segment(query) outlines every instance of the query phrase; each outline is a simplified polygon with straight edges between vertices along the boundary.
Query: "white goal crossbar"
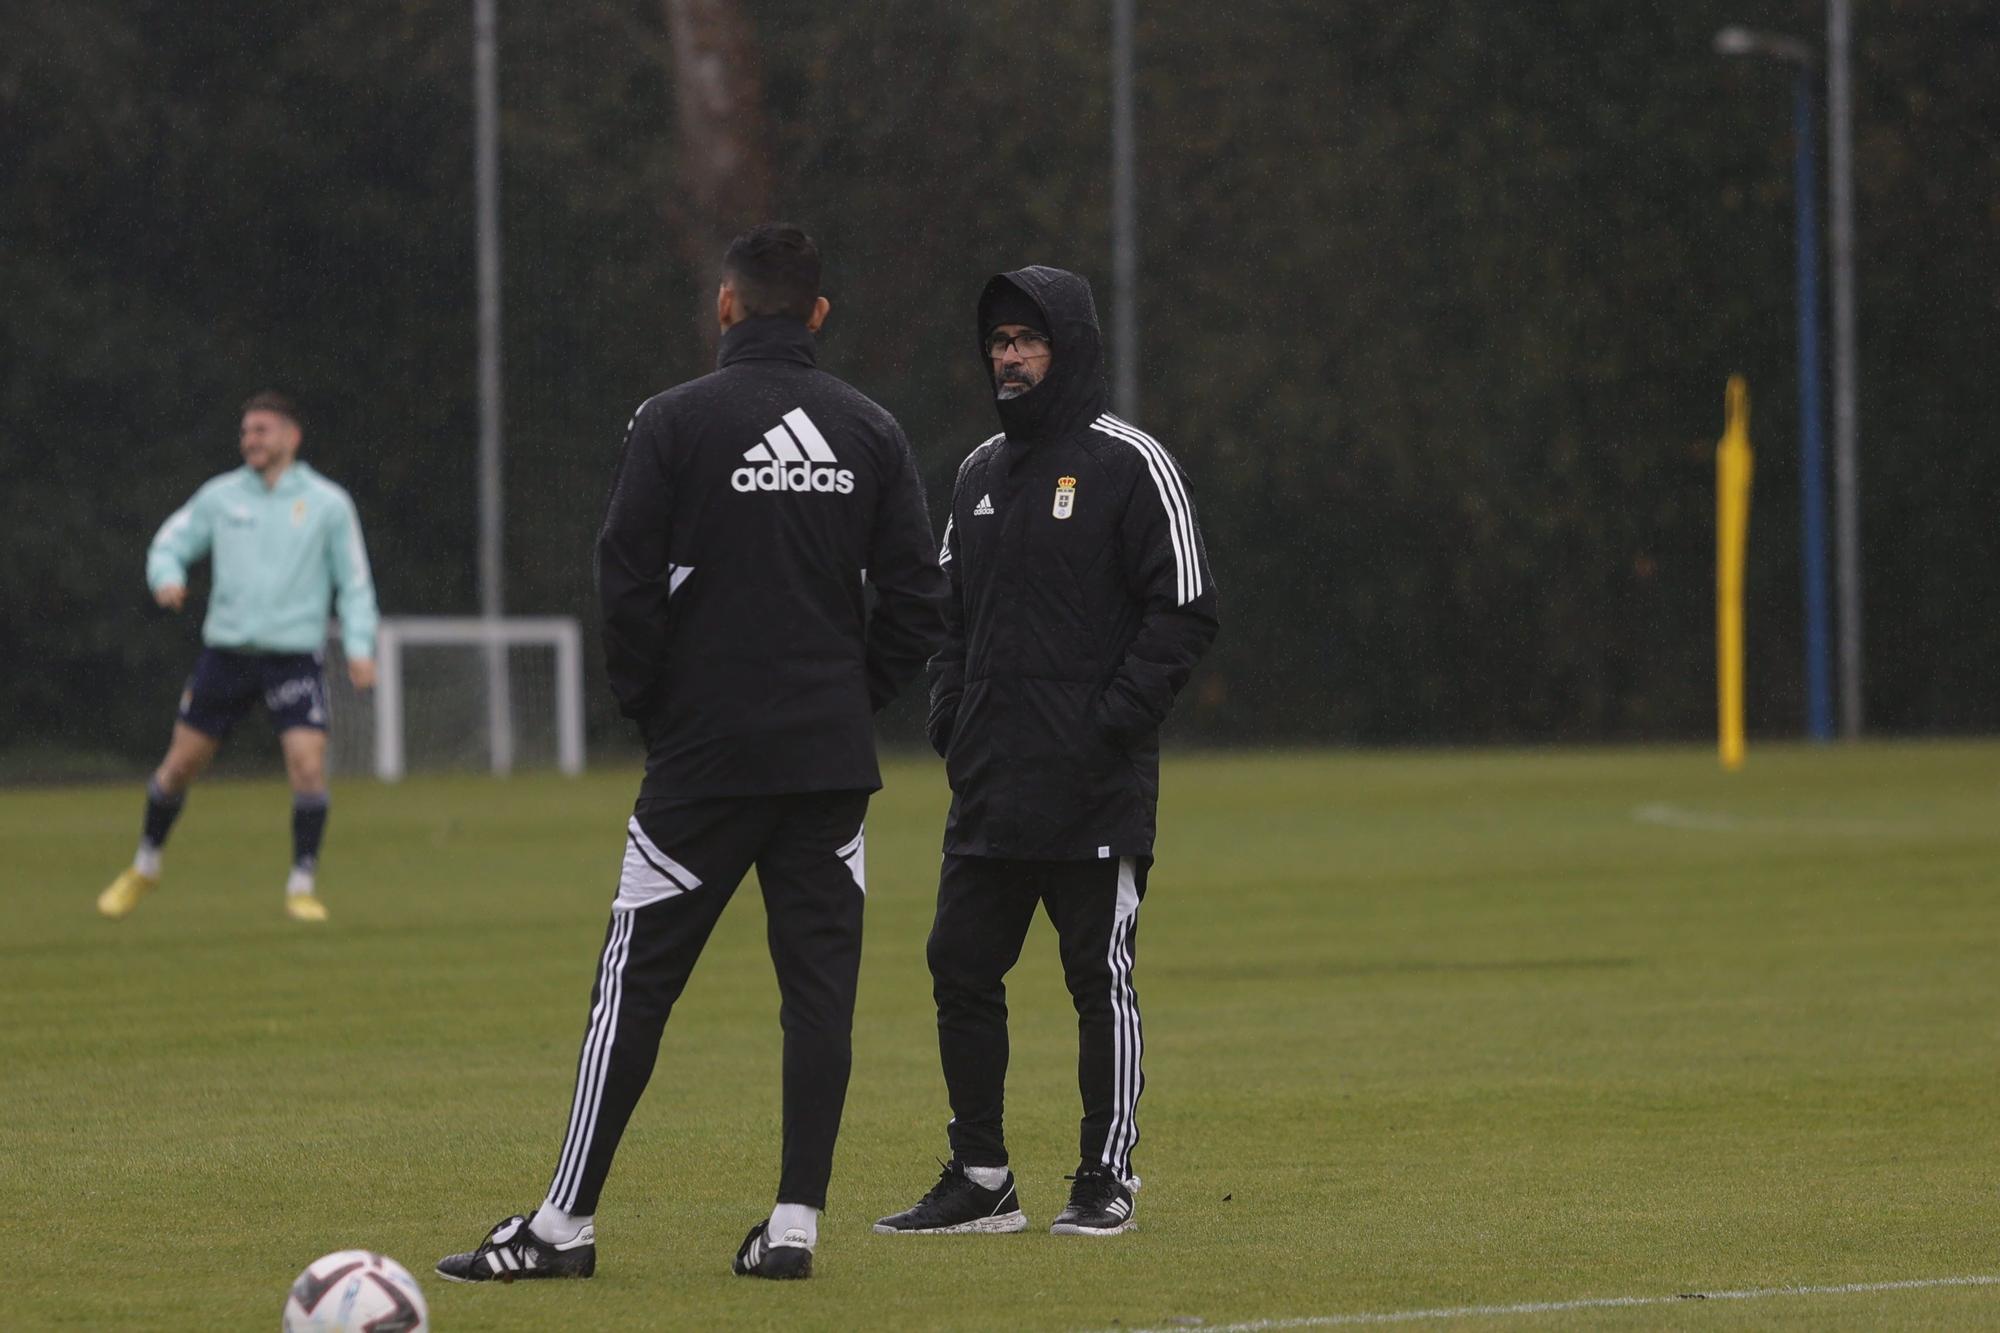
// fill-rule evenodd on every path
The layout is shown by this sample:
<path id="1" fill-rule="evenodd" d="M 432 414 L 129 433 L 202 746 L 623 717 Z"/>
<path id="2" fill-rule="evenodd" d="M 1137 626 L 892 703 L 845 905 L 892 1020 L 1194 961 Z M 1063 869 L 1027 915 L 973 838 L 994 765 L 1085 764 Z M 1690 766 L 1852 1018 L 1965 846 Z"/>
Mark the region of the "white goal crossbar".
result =
<path id="1" fill-rule="evenodd" d="M 488 648 L 493 690 L 505 691 L 505 649 L 518 646 L 551 646 L 555 656 L 554 694 L 557 764 L 563 774 L 578 774 L 584 766 L 581 634 L 576 620 L 564 617 L 515 617 L 501 618 L 416 616 L 385 618 L 377 635 L 377 675 L 374 704 L 375 770 L 381 781 L 398 781 L 405 773 L 403 652 L 408 647 L 467 646 Z M 504 773 L 510 769 L 513 744 L 505 709 L 489 710 L 490 748 L 494 771 Z"/>

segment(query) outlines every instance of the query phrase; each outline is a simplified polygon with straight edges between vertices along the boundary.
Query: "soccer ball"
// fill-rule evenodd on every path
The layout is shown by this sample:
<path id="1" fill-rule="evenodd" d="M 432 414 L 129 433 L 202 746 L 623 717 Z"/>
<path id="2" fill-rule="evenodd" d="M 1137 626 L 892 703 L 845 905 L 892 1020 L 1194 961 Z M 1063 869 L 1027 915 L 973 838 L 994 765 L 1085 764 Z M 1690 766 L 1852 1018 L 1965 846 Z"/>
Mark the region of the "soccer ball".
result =
<path id="1" fill-rule="evenodd" d="M 414 1278 L 397 1261 L 378 1253 L 356 1249 L 330 1253 L 311 1263 L 294 1281 L 284 1307 L 282 1333 L 429 1333 L 426 1302 Z"/>

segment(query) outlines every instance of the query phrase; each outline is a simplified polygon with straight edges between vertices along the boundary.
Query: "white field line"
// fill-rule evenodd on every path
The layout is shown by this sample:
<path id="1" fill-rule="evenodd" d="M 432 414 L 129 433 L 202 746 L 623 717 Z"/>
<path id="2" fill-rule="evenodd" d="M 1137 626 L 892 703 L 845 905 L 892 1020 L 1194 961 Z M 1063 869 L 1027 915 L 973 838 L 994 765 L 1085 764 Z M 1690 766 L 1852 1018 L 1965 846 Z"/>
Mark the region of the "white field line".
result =
<path id="1" fill-rule="evenodd" d="M 1871 837 L 1921 834 L 1924 829 L 1911 824 L 1880 820 L 1743 817 L 1656 802 L 1635 806 L 1630 815 L 1634 821 L 1663 827 L 1698 831 L 1731 833 L 1854 836 Z"/>
<path id="2" fill-rule="evenodd" d="M 1188 1333 L 1188 1329 L 1199 1329 L 1201 1333 L 1264 1333 L 1275 1330 L 1321 1328 L 1534 1315 L 1586 1310 L 1677 1305 L 1703 1301 L 1752 1300 L 1786 1296 L 1845 1295 L 1911 1291 L 1943 1288 L 2000 1286 L 2000 1275 L 1967 1276 L 1829 1285 L 1804 1285 L 1686 1293 L 1664 1296 L 1630 1296 L 1380 1312 L 1364 1312 L 1304 1317 L 1263 1319 L 1223 1325 L 1190 1323 L 1124 1331 L 1128 1333 Z"/>

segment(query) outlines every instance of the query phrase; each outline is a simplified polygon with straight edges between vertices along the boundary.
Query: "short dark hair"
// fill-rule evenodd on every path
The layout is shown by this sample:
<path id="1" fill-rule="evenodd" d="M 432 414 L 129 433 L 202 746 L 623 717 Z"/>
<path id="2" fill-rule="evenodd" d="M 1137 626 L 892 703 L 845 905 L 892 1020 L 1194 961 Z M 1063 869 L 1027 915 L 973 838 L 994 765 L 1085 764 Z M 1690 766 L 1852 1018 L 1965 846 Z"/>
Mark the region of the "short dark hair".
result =
<path id="1" fill-rule="evenodd" d="M 267 389 L 256 393 L 244 401 L 238 416 L 255 411 L 267 411 L 286 417 L 296 426 L 303 427 L 302 417 L 294 401 L 288 396 L 278 391 Z"/>
<path id="2" fill-rule="evenodd" d="M 726 251 L 723 264 L 724 279 L 733 290 L 746 315 L 755 316 L 785 315 L 804 321 L 810 318 L 820 293 L 821 257 L 815 242 L 800 228 L 789 223 L 761 223 L 734 239 Z"/>

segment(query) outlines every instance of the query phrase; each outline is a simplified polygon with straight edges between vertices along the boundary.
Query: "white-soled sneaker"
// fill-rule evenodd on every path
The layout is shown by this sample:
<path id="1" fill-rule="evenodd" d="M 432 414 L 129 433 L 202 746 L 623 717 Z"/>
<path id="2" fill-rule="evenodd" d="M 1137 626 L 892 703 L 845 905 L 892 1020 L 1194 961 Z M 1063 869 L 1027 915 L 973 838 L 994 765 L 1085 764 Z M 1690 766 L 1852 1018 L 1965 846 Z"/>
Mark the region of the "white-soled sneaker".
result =
<path id="1" fill-rule="evenodd" d="M 975 1182 L 957 1159 L 945 1165 L 939 1180 L 917 1204 L 902 1212 L 880 1219 L 872 1228 L 879 1234 L 938 1234 L 1013 1233 L 1025 1230 L 1028 1224 L 1019 1203 L 1014 1175 L 1010 1171 L 998 1187 L 988 1189 Z"/>

